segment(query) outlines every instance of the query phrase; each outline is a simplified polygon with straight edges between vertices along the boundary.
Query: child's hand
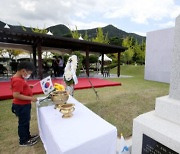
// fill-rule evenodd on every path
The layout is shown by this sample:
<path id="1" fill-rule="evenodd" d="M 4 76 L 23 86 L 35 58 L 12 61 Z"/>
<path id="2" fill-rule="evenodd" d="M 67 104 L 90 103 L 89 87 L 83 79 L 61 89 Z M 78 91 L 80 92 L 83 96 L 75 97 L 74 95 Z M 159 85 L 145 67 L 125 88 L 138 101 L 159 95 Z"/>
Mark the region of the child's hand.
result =
<path id="1" fill-rule="evenodd" d="M 36 97 L 32 97 L 31 101 L 34 102 L 38 101 L 37 100 L 37 98 Z"/>

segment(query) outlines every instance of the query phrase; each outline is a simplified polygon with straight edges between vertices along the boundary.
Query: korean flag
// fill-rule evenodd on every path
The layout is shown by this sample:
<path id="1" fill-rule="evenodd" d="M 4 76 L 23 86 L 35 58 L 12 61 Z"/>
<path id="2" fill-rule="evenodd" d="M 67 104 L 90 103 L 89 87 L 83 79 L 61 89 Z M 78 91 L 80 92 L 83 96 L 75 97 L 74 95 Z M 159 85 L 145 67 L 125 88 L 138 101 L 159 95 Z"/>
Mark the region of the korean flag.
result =
<path id="1" fill-rule="evenodd" d="M 50 76 L 49 76 L 45 78 L 40 81 L 40 84 L 43 91 L 45 95 L 49 94 L 50 92 L 54 90 L 53 84 Z"/>

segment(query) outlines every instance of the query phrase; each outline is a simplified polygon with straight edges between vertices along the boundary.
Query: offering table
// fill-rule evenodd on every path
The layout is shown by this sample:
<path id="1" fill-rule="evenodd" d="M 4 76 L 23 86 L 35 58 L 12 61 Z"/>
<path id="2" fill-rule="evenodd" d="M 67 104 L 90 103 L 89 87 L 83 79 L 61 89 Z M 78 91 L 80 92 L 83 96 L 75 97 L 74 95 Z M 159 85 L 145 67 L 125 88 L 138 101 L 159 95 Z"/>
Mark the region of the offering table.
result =
<path id="1" fill-rule="evenodd" d="M 106 121 L 90 110 L 82 104 L 72 97 L 70 96 L 67 103 L 71 103 L 75 104 L 75 110 L 72 117 L 68 118 L 62 118 L 62 113 L 54 109 L 54 105 L 43 106 L 39 106 L 39 102 L 37 102 L 37 114 L 38 126 L 41 139 L 44 145 L 45 150 L 49 154 L 116 154 L 116 149 L 117 131 L 116 127 L 112 125 Z"/>

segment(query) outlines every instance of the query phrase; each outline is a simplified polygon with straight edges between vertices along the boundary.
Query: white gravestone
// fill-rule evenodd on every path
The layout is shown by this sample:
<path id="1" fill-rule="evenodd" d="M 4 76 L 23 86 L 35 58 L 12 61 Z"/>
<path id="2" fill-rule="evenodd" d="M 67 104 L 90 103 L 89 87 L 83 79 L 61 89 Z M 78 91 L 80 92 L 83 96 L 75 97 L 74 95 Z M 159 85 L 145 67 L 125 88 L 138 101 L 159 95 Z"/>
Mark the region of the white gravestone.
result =
<path id="1" fill-rule="evenodd" d="M 172 66 L 170 84 L 170 89 L 169 94 L 170 95 L 157 98 L 156 101 L 155 111 L 152 111 L 141 115 L 134 119 L 133 124 L 133 131 L 132 150 L 132 154 L 140 154 L 142 153 L 142 149 L 144 149 L 143 144 L 143 136 L 147 136 L 153 140 L 157 142 L 159 147 L 166 151 L 168 151 L 167 148 L 168 148 L 176 153 L 180 153 L 180 15 L 176 18 L 174 42 L 174 46 L 172 58 L 173 63 Z M 159 152 L 158 150 L 154 151 L 151 145 L 147 145 L 146 149 L 144 150 L 151 150 L 152 152 L 153 153 L 158 154 Z M 162 154 L 166 154 L 165 152 Z M 162 147 L 165 146 L 166 148 Z M 166 153 L 169 154 L 168 152 Z"/>
<path id="2" fill-rule="evenodd" d="M 173 57 L 172 66 L 171 76 L 170 85 L 170 97 L 174 99 L 180 100 L 180 16 L 178 16 L 176 22 L 175 30 L 174 45 L 174 49 L 172 57 Z"/>
<path id="3" fill-rule="evenodd" d="M 169 96 L 168 96 L 157 98 L 156 103 L 155 111 L 157 115 L 161 117 L 171 121 L 179 124 L 180 126 L 180 17 L 179 15 L 176 19 L 175 31 L 174 38 L 174 48 L 172 56 L 172 65 L 170 83 L 170 87 Z"/>

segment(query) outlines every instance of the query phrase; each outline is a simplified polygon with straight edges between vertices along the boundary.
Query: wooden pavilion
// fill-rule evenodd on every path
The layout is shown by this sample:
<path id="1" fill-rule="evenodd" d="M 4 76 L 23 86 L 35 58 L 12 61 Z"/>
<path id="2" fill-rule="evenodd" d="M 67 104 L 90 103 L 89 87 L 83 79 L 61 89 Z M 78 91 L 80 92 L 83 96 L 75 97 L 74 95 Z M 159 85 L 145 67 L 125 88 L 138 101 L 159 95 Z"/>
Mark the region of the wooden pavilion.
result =
<path id="1" fill-rule="evenodd" d="M 19 49 L 26 50 L 33 53 L 33 62 L 36 68 L 37 64 L 36 53 L 38 56 L 38 75 L 39 79 L 42 79 L 43 75 L 42 68 L 42 51 L 48 49 L 53 50 L 62 50 L 65 52 L 72 51 L 76 51 L 85 52 L 86 54 L 86 72 L 89 77 L 89 55 L 91 52 L 96 53 L 100 53 L 102 56 L 102 63 L 101 72 L 103 72 L 103 68 L 104 68 L 103 64 L 104 54 L 111 53 L 118 53 L 118 60 L 117 75 L 119 78 L 120 74 L 120 56 L 121 52 L 124 52 L 127 48 L 119 46 L 110 45 L 106 44 L 91 42 L 83 40 L 68 38 L 63 37 L 59 37 L 51 35 L 36 33 L 25 32 L 21 32 L 5 28 L 1 29 L 0 30 L 0 47 L 3 48 L 15 48 Z"/>

